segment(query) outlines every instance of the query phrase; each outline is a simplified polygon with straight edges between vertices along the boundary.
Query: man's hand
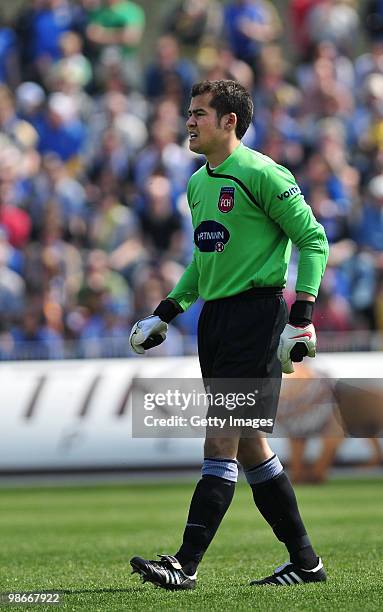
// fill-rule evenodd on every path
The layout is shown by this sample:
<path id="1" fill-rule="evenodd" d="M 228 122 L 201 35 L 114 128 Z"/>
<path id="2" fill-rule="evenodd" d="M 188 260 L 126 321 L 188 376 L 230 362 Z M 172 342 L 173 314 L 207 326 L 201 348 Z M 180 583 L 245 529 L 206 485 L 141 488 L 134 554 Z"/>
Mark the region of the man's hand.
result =
<path id="1" fill-rule="evenodd" d="M 145 318 L 135 323 L 132 329 L 129 340 L 132 350 L 139 354 L 143 354 L 146 350 L 159 345 L 165 340 L 168 329 L 168 323 L 174 319 L 179 314 L 183 311 L 182 307 L 174 300 L 167 298 L 157 306 L 152 315 Z"/>
<path id="2" fill-rule="evenodd" d="M 290 323 L 287 323 L 284 330 L 281 335 L 277 355 L 282 365 L 282 369 L 283 373 L 289 374 L 294 372 L 293 362 L 301 362 L 304 356 L 315 357 L 316 351 L 316 335 L 314 325 L 311 323 L 305 326 L 296 326 Z"/>
<path id="3" fill-rule="evenodd" d="M 131 331 L 129 340 L 132 350 L 138 354 L 144 354 L 146 350 L 154 347 L 162 343 L 166 338 L 168 328 L 168 324 L 162 320 L 159 316 L 152 315 L 135 323 Z"/>

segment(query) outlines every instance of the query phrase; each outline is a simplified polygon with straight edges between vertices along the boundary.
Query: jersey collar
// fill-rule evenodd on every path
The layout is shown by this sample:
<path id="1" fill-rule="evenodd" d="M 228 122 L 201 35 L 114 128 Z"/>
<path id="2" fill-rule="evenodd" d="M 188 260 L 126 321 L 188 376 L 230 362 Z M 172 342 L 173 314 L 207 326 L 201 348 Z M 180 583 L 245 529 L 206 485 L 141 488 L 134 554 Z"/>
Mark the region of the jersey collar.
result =
<path id="1" fill-rule="evenodd" d="M 207 172 L 209 175 L 216 174 L 221 174 L 239 154 L 241 149 L 243 148 L 243 146 L 242 142 L 240 142 L 234 151 L 219 165 L 214 168 L 214 170 L 210 168 L 209 164 L 210 163 L 206 162 L 206 168 Z"/>

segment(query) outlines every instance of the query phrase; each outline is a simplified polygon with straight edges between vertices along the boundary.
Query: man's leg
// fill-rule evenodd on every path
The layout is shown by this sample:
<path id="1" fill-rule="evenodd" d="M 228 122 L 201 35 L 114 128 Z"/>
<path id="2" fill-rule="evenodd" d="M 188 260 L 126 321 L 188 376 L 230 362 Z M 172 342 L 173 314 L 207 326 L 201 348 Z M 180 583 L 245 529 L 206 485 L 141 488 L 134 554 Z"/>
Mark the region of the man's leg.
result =
<path id="1" fill-rule="evenodd" d="M 162 555 L 160 561 L 148 560 L 138 557 L 132 557 L 131 564 L 133 571 L 141 575 L 144 581 L 149 581 L 160 587 L 173 590 L 190 589 L 195 588 L 196 578 L 196 569 L 214 536 L 232 500 L 238 475 L 238 468 L 236 459 L 238 444 L 238 437 L 230 438 L 207 438 L 205 444 L 205 457 L 202 469 L 202 476 L 195 489 L 191 502 L 184 532 L 182 545 L 174 556 Z"/>
<path id="2" fill-rule="evenodd" d="M 214 439 L 208 438 L 205 442 L 205 457 L 202 469 L 202 476 L 195 489 L 191 502 L 188 517 L 183 536 L 183 542 L 179 550 L 175 555 L 186 574 L 191 575 L 195 573 L 198 565 L 212 540 L 232 500 L 238 476 L 238 466 L 235 458 L 239 441 L 233 438 Z"/>
<path id="3" fill-rule="evenodd" d="M 238 458 L 244 469 L 247 480 L 252 490 L 255 504 L 263 516 L 270 525 L 278 539 L 284 543 L 290 555 L 290 561 L 303 570 L 312 570 L 318 566 L 319 560 L 313 549 L 300 515 L 295 494 L 289 479 L 278 458 L 272 451 L 266 439 L 262 437 L 241 439 L 239 443 Z"/>

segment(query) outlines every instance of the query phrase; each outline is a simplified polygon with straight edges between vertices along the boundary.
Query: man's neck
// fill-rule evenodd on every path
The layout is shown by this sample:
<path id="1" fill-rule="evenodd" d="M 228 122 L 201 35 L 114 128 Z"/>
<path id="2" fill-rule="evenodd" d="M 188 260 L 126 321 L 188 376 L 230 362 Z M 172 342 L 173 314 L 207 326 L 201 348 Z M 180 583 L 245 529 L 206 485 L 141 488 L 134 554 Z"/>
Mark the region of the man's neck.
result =
<path id="1" fill-rule="evenodd" d="M 218 166 L 224 162 L 234 151 L 240 144 L 240 140 L 235 140 L 229 144 L 229 146 L 222 148 L 222 150 L 215 152 L 211 154 L 207 154 L 206 157 L 210 167 L 214 168 Z"/>

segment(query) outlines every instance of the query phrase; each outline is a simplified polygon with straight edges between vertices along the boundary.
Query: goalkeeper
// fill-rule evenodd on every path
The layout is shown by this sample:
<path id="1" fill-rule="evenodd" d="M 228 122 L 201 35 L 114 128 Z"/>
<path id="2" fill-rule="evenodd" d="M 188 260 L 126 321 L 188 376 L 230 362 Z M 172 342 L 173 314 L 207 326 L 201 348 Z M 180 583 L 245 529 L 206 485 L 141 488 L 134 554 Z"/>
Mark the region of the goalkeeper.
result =
<path id="1" fill-rule="evenodd" d="M 244 146 L 241 141 L 252 119 L 253 105 L 249 93 L 236 82 L 227 80 L 201 82 L 193 86 L 187 123 L 190 150 L 206 156 L 207 163 L 190 178 L 187 194 L 194 227 L 194 256 L 175 288 L 150 316 L 134 324 L 130 338 L 131 348 L 139 354 L 165 340 L 168 323 L 202 297 L 205 302 L 199 321 L 198 334 L 199 360 L 204 381 L 220 379 L 262 379 L 265 383 L 273 381 L 267 401 L 267 415 L 275 417 L 282 372 L 293 373 L 293 361 L 301 361 L 304 355 L 315 357 L 316 338 L 312 318 L 314 304 L 328 256 L 328 244 L 323 228 L 315 219 L 291 173 L 267 157 Z M 322 562 L 314 550 L 303 523 L 292 486 L 278 458 L 271 449 L 265 435 L 247 436 L 240 432 L 221 437 L 208 434 L 205 441 L 202 476 L 194 491 L 181 546 L 174 555 L 161 555 L 157 561 L 133 557 L 130 565 L 146 580 L 166 589 L 190 589 L 196 586 L 197 567 L 214 536 L 232 500 L 240 463 L 252 492 L 255 504 L 278 538 L 287 548 L 289 560 L 264 579 L 255 580 L 250 584 L 284 586 L 327 580 Z M 299 262 L 296 286 L 296 300 L 288 314 L 282 291 L 286 281 L 292 243 L 299 249 Z M 209 406 L 208 415 L 214 414 L 214 406 Z"/>

